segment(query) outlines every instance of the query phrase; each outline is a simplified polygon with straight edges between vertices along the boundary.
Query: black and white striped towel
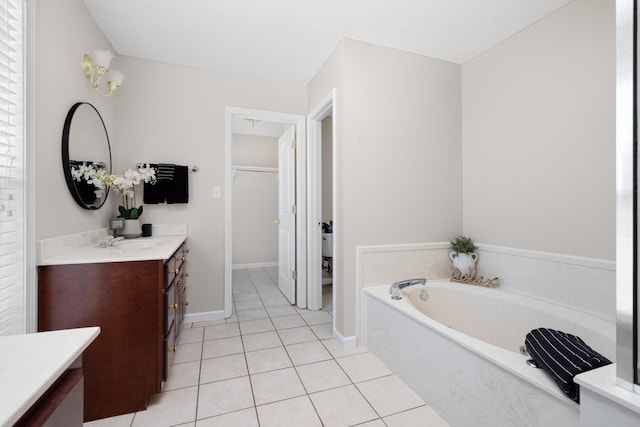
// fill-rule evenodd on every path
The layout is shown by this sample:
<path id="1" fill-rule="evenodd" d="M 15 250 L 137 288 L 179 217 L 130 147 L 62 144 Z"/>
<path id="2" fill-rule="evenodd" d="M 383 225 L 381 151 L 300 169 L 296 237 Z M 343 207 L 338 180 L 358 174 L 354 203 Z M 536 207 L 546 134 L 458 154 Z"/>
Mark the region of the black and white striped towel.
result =
<path id="1" fill-rule="evenodd" d="M 159 163 L 157 167 L 156 180 L 162 182 L 171 182 L 174 178 L 175 164 L 169 164 Z"/>
<path id="2" fill-rule="evenodd" d="M 594 350 L 578 337 L 564 332 L 546 328 L 539 328 L 533 330 L 526 335 L 525 344 L 528 352 L 539 368 L 546 371 L 567 396 L 579 404 L 579 386 L 572 381 L 576 375 L 612 363 L 612 362 Z"/>

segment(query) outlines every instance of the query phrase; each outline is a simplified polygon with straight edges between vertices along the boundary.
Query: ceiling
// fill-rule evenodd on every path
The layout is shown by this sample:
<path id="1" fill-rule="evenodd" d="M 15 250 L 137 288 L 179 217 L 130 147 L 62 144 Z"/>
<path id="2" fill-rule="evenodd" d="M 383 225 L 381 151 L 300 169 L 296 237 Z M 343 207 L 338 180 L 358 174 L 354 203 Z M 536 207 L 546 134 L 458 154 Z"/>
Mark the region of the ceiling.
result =
<path id="1" fill-rule="evenodd" d="M 463 63 L 561 7 L 572 0 L 108 0 L 83 0 L 117 54 L 244 76 L 307 85 L 342 38 L 350 38 L 458 63 Z"/>

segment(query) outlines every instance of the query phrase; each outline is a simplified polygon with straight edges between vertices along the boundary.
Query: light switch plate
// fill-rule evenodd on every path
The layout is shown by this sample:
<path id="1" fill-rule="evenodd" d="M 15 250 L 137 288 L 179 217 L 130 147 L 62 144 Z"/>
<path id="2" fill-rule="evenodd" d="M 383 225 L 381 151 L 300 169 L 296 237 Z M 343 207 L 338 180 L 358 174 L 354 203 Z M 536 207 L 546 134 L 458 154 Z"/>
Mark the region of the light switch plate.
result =
<path id="1" fill-rule="evenodd" d="M 213 198 L 219 199 L 221 196 L 221 190 L 219 186 L 214 186 L 213 189 Z"/>

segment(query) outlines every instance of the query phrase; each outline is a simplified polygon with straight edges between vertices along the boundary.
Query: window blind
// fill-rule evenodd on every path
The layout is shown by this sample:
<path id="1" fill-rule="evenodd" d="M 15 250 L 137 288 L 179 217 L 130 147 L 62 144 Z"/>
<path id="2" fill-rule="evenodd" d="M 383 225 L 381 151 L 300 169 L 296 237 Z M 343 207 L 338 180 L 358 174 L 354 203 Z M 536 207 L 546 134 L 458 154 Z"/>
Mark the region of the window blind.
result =
<path id="1" fill-rule="evenodd" d="M 25 154 L 24 79 L 23 0 L 0 0 L 0 336 L 25 332 L 26 251 L 25 246 L 26 213 L 25 208 Z"/>

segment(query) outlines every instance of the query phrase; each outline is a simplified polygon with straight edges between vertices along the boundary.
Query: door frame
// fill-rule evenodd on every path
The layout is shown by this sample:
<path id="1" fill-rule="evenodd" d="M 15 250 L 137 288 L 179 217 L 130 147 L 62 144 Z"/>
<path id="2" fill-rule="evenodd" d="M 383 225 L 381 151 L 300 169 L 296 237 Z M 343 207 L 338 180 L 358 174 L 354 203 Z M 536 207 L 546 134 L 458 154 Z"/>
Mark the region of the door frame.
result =
<path id="1" fill-rule="evenodd" d="M 306 121 L 305 116 L 301 115 L 229 106 L 225 106 L 225 189 L 224 193 L 225 211 L 224 256 L 224 318 L 231 317 L 233 304 L 232 297 L 232 160 L 232 130 L 233 118 L 247 118 L 290 125 L 294 125 L 296 129 L 296 202 L 297 206 L 296 227 L 296 269 L 297 273 L 296 288 L 296 305 L 300 308 L 307 308 L 306 239 L 307 219 L 305 202 L 306 198 Z"/>
<path id="2" fill-rule="evenodd" d="M 322 268 L 321 264 L 322 244 L 320 227 L 322 219 L 322 153 L 321 126 L 322 120 L 331 114 L 333 118 L 332 125 L 333 162 L 332 183 L 332 202 L 333 206 L 332 219 L 336 218 L 336 139 L 337 141 L 335 105 L 336 92 L 335 87 L 308 113 L 308 192 L 308 213 L 309 217 L 307 224 L 308 259 L 307 263 L 308 269 L 308 308 L 312 310 L 322 309 Z M 333 328 L 335 332 L 336 304 L 336 277 L 334 273 L 333 280 L 332 305 L 334 312 L 333 319 Z M 340 229 L 334 224 L 333 231 L 334 253 L 335 255 L 336 236 Z M 333 271 L 336 272 L 336 264 L 340 263 L 334 256 L 333 263 Z"/>

